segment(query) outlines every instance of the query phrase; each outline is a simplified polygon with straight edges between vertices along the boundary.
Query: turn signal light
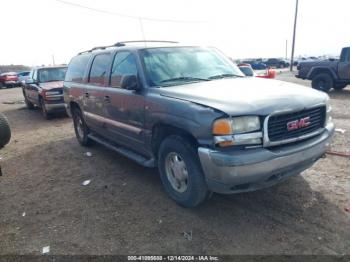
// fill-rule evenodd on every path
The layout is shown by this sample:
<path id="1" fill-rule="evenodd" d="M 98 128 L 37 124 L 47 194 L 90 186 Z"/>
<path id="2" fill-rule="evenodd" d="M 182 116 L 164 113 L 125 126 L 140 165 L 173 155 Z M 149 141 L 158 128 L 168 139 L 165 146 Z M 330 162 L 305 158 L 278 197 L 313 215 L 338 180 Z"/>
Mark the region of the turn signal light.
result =
<path id="1" fill-rule="evenodd" d="M 226 119 L 220 119 L 216 121 L 215 121 L 213 125 L 212 132 L 215 135 L 229 135 L 233 133 L 232 130 L 231 122 Z"/>

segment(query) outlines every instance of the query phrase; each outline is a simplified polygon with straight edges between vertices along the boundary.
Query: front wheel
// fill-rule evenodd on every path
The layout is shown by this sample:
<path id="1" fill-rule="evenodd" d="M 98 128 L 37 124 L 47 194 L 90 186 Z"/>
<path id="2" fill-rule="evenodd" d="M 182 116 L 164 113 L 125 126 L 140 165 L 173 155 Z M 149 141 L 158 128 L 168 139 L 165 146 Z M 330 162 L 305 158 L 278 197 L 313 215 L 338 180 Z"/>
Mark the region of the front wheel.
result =
<path id="1" fill-rule="evenodd" d="M 24 100 L 27 108 L 31 110 L 32 109 L 34 109 L 34 104 L 29 101 L 24 91 L 23 92 Z"/>
<path id="2" fill-rule="evenodd" d="M 323 73 L 316 75 L 312 80 L 312 88 L 325 92 L 328 92 L 333 86 L 333 78 L 327 73 Z"/>
<path id="3" fill-rule="evenodd" d="M 72 116 L 73 118 L 74 129 L 75 131 L 76 137 L 79 143 L 83 146 L 87 146 L 91 145 L 91 140 L 88 136 L 90 132 L 88 126 L 87 126 L 82 114 L 81 110 L 77 108 L 75 108 L 74 107 Z"/>
<path id="4" fill-rule="evenodd" d="M 51 116 L 48 112 L 46 108 L 44 100 L 41 97 L 40 100 L 40 104 L 42 116 L 47 120 L 48 120 L 52 117 Z"/>
<path id="5" fill-rule="evenodd" d="M 205 200 L 208 195 L 208 191 L 207 187 L 195 147 L 192 145 L 185 139 L 179 136 L 170 136 L 163 141 L 159 150 L 158 165 L 161 179 L 164 187 L 169 196 L 179 204 L 185 207 L 193 207 L 197 206 Z"/>

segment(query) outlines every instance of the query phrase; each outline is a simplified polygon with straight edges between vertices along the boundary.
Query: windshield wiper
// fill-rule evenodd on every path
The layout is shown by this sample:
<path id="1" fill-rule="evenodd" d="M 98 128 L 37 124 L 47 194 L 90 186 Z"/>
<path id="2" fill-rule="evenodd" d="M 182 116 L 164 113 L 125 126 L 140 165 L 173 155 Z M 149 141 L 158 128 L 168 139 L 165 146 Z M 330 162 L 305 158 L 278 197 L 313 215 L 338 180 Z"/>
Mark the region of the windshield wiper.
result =
<path id="1" fill-rule="evenodd" d="M 191 77 L 175 77 L 177 78 L 172 78 L 164 80 L 163 79 L 160 83 L 174 82 L 177 81 L 210 81 L 210 79 L 203 78 Z"/>
<path id="2" fill-rule="evenodd" d="M 211 79 L 219 79 L 226 78 L 237 77 L 241 77 L 243 76 L 232 74 L 222 74 L 218 75 L 215 75 L 208 78 Z"/>

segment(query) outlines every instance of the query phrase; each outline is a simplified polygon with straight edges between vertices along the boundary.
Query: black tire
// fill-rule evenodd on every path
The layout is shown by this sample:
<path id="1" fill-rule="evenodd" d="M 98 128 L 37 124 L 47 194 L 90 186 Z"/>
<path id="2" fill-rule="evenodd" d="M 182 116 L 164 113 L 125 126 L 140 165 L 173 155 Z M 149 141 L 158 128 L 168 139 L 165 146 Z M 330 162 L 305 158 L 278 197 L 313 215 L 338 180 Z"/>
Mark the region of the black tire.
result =
<path id="1" fill-rule="evenodd" d="M 0 115 L 0 148 L 4 147 L 10 141 L 11 137 L 11 132 L 9 124 L 5 116 L 1 114 Z"/>
<path id="2" fill-rule="evenodd" d="M 51 119 L 51 115 L 48 113 L 46 109 L 44 100 L 41 98 L 39 98 L 40 104 L 41 113 L 44 118 L 45 119 L 47 120 Z"/>
<path id="3" fill-rule="evenodd" d="M 78 108 L 74 108 L 72 113 L 74 128 L 77 140 L 83 146 L 90 146 L 92 143 L 92 141 L 88 136 L 90 132 L 90 131 L 87 125 L 80 109 Z"/>
<path id="4" fill-rule="evenodd" d="M 346 84 L 336 84 L 336 86 L 335 84 L 333 88 L 338 91 L 342 90 L 343 89 L 348 85 Z"/>
<path id="5" fill-rule="evenodd" d="M 333 80 L 332 76 L 327 73 L 321 73 L 316 75 L 315 75 L 312 80 L 312 88 L 313 88 L 320 91 L 327 92 L 333 87 Z"/>
<path id="6" fill-rule="evenodd" d="M 4 85 L 1 81 L 0 83 L 0 89 L 3 89 L 4 87 Z"/>
<path id="7" fill-rule="evenodd" d="M 34 104 L 30 102 L 26 96 L 25 92 L 23 91 L 24 100 L 27 108 L 31 110 L 34 109 Z"/>
<path id="8" fill-rule="evenodd" d="M 209 193 L 196 150 L 187 140 L 179 136 L 170 136 L 161 143 L 158 154 L 158 167 L 163 186 L 170 197 L 181 206 L 188 207 L 195 207 L 202 203 L 207 197 Z M 177 192 L 172 185 L 168 177 L 166 169 L 166 162 L 170 154 L 176 154 L 180 156 L 182 161 L 184 162 L 187 174 L 186 190 L 183 192 Z"/>

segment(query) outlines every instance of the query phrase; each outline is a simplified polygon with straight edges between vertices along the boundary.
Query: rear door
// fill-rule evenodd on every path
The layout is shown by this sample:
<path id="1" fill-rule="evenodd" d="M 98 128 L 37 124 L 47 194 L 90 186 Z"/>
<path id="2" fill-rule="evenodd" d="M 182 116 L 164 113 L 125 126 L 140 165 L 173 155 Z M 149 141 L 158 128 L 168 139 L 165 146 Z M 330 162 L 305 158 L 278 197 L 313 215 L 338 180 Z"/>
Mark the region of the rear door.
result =
<path id="1" fill-rule="evenodd" d="M 340 61 L 338 65 L 338 74 L 341 80 L 350 80 L 350 48 L 344 48 L 342 52 Z"/>
<path id="2" fill-rule="evenodd" d="M 111 54 L 108 52 L 102 53 L 96 55 L 93 59 L 89 73 L 88 82 L 84 90 L 83 106 L 85 118 L 89 127 L 96 130 L 102 135 L 107 135 L 105 131 L 106 127 L 106 123 L 104 120 L 105 101 L 106 91 L 106 87 L 108 83 L 108 72 L 110 67 L 111 61 Z"/>
<path id="3" fill-rule="evenodd" d="M 142 92 L 136 92 L 132 90 L 121 89 L 121 81 L 124 75 L 134 75 L 138 76 L 138 65 L 136 56 L 131 51 L 119 51 L 115 55 L 111 69 L 110 78 L 110 85 L 106 89 L 106 97 L 108 98 L 105 102 L 105 116 L 108 120 L 107 127 L 114 140 L 118 143 L 122 144 L 127 147 L 137 149 L 137 151 L 142 151 L 143 140 L 142 137 L 142 131 L 144 124 L 144 97 Z"/>

